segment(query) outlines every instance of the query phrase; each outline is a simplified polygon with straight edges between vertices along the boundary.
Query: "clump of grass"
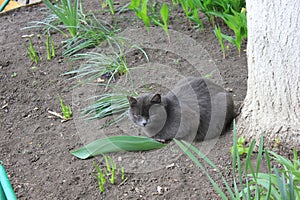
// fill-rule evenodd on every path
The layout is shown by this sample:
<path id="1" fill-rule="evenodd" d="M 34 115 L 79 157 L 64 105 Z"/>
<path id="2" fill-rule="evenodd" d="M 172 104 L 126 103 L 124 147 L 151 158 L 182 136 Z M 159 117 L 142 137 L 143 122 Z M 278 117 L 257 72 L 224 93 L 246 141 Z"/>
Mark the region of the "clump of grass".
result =
<path id="1" fill-rule="evenodd" d="M 300 163 L 295 149 L 293 163 L 289 160 L 271 151 L 265 150 L 263 148 L 263 136 L 261 134 L 255 169 L 250 160 L 253 154 L 253 150 L 255 145 L 255 140 L 252 141 L 243 167 L 242 166 L 242 161 L 238 149 L 238 141 L 236 135 L 236 129 L 234 121 L 233 139 L 234 147 L 233 145 L 232 164 L 233 186 L 227 182 L 220 171 L 212 161 L 210 160 L 196 148 L 187 142 L 174 139 L 175 142 L 184 152 L 207 176 L 220 198 L 224 200 L 231 199 L 239 200 L 242 199 L 259 199 L 292 200 L 300 198 Z M 201 159 L 216 170 L 223 182 L 226 188 L 226 192 L 222 190 L 212 177 L 209 174 L 199 159 Z M 267 173 L 260 173 L 259 170 L 260 164 L 263 158 L 266 160 L 268 171 Z M 277 163 L 282 165 L 284 169 L 278 170 L 275 165 L 272 171 L 271 167 L 271 158 L 273 158 Z"/>
<path id="2" fill-rule="evenodd" d="M 74 0 L 74 1 L 73 5 L 70 0 L 61 0 L 60 3 L 61 4 L 54 5 L 49 1 L 51 0 L 43 0 L 43 4 L 44 2 L 50 10 L 56 15 L 60 22 L 62 22 L 67 29 L 73 38 L 74 37 L 77 35 L 77 30 L 79 22 L 79 2 L 78 0 Z"/>
<path id="3" fill-rule="evenodd" d="M 84 116 L 88 119 L 100 119 L 105 118 L 112 115 L 116 115 L 116 117 L 107 121 L 104 126 L 108 126 L 116 123 L 123 119 L 127 116 L 127 111 L 129 107 L 129 104 L 127 98 L 127 94 L 117 94 L 113 93 L 115 94 L 103 94 L 96 97 L 94 98 L 98 99 L 91 105 L 85 108 L 82 112 Z M 132 96 L 136 96 L 134 93 Z"/>
<path id="4" fill-rule="evenodd" d="M 63 53 L 64 56 L 70 56 L 84 49 L 91 48 L 98 46 L 102 41 L 108 41 L 117 42 L 122 40 L 122 38 L 117 36 L 116 35 L 117 30 L 112 30 L 111 28 L 107 27 L 99 20 L 92 14 L 88 15 L 85 15 L 85 17 L 80 19 L 80 23 L 78 27 L 78 34 L 75 36 L 64 41 L 64 47 L 65 49 Z"/>
<path id="5" fill-rule="evenodd" d="M 145 51 L 141 48 L 137 46 L 126 46 L 126 42 L 120 41 L 113 41 L 112 43 L 108 42 L 109 48 L 110 53 L 105 54 L 96 52 L 78 53 L 71 57 L 71 60 L 80 60 L 84 63 L 78 68 L 65 73 L 65 75 L 73 75 L 71 79 L 79 79 L 81 84 L 89 82 L 98 82 L 97 80 L 107 79 L 106 89 L 112 81 L 114 81 L 117 77 L 121 75 L 125 75 L 129 73 L 129 69 L 126 60 L 126 53 L 128 51 L 137 50 L 141 51 L 145 57 L 147 61 L 150 61 Z M 128 49 L 126 52 L 125 53 L 125 49 Z"/>
<path id="6" fill-rule="evenodd" d="M 122 166 L 118 167 L 110 156 L 103 155 L 105 161 L 105 165 L 103 171 L 97 164 L 93 163 L 93 164 L 97 171 L 97 175 L 96 173 L 95 176 L 97 179 L 100 192 L 104 192 L 105 190 L 105 188 L 104 187 L 108 180 L 109 182 L 109 183 L 113 185 L 116 183 L 116 179 L 118 178 L 118 174 L 121 178 L 121 182 L 125 180 L 125 176 L 124 167 Z"/>
<path id="7" fill-rule="evenodd" d="M 71 79 L 75 78 L 81 80 L 80 82 L 81 84 L 89 82 L 94 82 L 94 81 L 99 79 L 108 78 L 107 85 L 109 85 L 111 81 L 115 79 L 117 75 L 127 74 L 128 70 L 127 64 L 124 60 L 123 56 L 119 56 L 117 60 L 116 57 L 99 53 L 93 52 L 87 52 L 89 53 L 77 54 L 71 59 L 76 60 L 85 60 L 85 62 L 77 69 L 64 73 L 67 75 L 74 75 Z"/>
<path id="8" fill-rule="evenodd" d="M 24 29 L 33 28 L 43 28 L 45 33 L 49 34 L 52 29 L 59 32 L 64 35 L 67 39 L 61 42 L 65 45 L 64 46 L 63 56 L 70 56 L 84 49 L 96 47 L 98 45 L 103 41 L 114 40 L 121 40 L 121 38 L 116 36 L 117 29 L 115 30 L 95 17 L 93 13 L 86 14 L 78 0 L 77 0 L 72 4 L 70 0 L 64 0 L 54 5 L 48 0 L 44 0 L 44 3 L 49 7 L 52 12 L 50 15 L 48 12 L 48 17 L 40 21 L 35 21 L 31 22 L 32 26 L 27 27 Z M 64 31 L 68 29 L 68 32 Z"/>
<path id="9" fill-rule="evenodd" d="M 39 57 L 34 47 L 32 42 L 32 38 L 30 36 L 30 41 L 28 49 L 27 47 L 26 47 L 28 55 L 29 55 L 30 59 L 36 63 L 36 65 L 39 61 Z"/>

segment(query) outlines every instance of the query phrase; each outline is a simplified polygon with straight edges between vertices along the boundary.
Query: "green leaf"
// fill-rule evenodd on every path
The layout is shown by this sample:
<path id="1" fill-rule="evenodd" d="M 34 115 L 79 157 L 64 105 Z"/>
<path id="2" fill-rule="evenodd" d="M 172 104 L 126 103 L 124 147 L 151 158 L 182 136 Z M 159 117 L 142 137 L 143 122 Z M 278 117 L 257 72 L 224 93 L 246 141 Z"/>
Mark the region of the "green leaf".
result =
<path id="1" fill-rule="evenodd" d="M 107 153 L 125 151 L 144 151 L 156 149 L 161 148 L 166 146 L 166 145 L 156 141 L 156 140 L 146 137 L 138 136 L 112 136 L 110 137 L 102 138 L 94 141 L 76 150 L 71 151 L 71 154 L 81 159 L 85 159 L 91 157 Z"/>
<path id="2" fill-rule="evenodd" d="M 134 9 L 132 10 L 136 9 L 139 9 L 140 4 L 140 0 L 131 0 L 131 2 L 129 6 L 127 7 L 130 9 Z"/>
<path id="3" fill-rule="evenodd" d="M 162 19 L 165 25 L 167 25 L 168 17 L 168 7 L 166 3 L 163 3 L 162 8 L 161 6 L 160 12 Z"/>

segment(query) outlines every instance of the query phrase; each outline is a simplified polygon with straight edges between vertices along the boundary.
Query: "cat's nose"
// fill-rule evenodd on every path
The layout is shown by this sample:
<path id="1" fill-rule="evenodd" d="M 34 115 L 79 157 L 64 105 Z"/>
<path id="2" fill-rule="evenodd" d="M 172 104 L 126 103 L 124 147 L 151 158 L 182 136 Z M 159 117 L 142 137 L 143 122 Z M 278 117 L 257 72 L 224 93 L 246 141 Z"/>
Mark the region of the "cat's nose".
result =
<path id="1" fill-rule="evenodd" d="M 145 127 L 147 124 L 147 122 L 143 122 L 142 125 Z"/>

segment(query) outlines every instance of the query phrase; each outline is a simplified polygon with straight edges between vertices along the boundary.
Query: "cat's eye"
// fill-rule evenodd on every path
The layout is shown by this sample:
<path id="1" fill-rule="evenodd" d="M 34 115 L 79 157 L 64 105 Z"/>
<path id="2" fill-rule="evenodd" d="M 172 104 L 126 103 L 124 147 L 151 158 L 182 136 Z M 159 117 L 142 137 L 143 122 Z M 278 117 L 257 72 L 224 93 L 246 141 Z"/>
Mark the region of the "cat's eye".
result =
<path id="1" fill-rule="evenodd" d="M 142 116 L 138 115 L 133 115 L 135 119 L 136 118 L 140 118 Z"/>

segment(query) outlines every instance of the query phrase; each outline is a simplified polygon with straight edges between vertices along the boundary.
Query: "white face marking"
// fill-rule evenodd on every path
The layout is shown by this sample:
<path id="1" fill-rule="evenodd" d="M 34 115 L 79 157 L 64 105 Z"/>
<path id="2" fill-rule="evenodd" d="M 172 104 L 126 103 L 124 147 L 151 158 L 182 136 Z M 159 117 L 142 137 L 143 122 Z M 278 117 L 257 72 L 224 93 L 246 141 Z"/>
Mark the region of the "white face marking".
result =
<path id="1" fill-rule="evenodd" d="M 143 127 L 147 126 L 149 120 L 145 119 L 147 118 L 141 117 L 140 118 L 137 123 L 139 126 Z"/>

